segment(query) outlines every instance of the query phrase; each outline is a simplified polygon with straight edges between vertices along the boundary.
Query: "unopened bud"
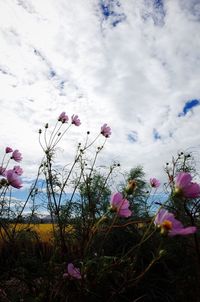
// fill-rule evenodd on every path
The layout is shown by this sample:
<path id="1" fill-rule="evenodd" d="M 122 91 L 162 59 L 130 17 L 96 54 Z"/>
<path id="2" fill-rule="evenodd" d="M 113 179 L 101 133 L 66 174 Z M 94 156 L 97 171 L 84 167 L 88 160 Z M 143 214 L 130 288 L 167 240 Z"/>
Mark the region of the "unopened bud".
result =
<path id="1" fill-rule="evenodd" d="M 166 255 L 166 250 L 163 249 L 159 251 L 159 256 L 161 257 Z"/>
<path id="2" fill-rule="evenodd" d="M 43 133 L 42 132 L 41 128 L 40 130 L 39 128 L 39 134 Z"/>
<path id="3" fill-rule="evenodd" d="M 137 182 L 133 179 L 134 180 L 129 180 L 128 184 L 125 189 L 125 191 L 128 195 L 131 194 L 136 190 L 137 186 Z"/>
<path id="4" fill-rule="evenodd" d="M 48 124 L 47 122 L 45 125 L 46 130 L 47 129 L 49 125 Z"/>
<path id="5" fill-rule="evenodd" d="M 0 184 L 2 187 L 8 185 L 8 181 L 4 178 L 3 178 L 0 180 Z"/>

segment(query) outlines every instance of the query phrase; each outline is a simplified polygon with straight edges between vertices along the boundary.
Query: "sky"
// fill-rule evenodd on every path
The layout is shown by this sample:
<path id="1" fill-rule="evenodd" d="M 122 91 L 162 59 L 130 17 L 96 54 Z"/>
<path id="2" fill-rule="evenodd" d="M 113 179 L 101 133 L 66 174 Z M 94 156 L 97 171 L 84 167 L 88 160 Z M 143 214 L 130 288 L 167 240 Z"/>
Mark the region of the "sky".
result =
<path id="1" fill-rule="evenodd" d="M 50 129 L 52 129 L 60 113 L 65 111 L 67 115 L 77 114 L 81 121 L 81 127 L 72 127 L 60 144 L 61 149 L 59 163 L 64 164 L 70 162 L 77 144 L 89 130 L 91 139 L 99 133 L 102 125 L 106 123 L 112 128 L 112 135 L 107 141 L 100 159 L 108 165 L 114 161 L 120 162 L 122 169 L 128 170 L 139 164 L 143 166 L 148 178 L 156 177 L 164 181 L 164 165 L 180 151 L 193 151 L 198 163 L 200 139 L 199 123 L 200 109 L 200 0 L 136 0 L 132 1 L 122 0 L 73 0 L 0 0 L 0 85 L 1 89 L 0 100 L 1 111 L 0 128 L 1 146 L 0 155 L 3 156 L 6 145 L 19 150 L 23 155 L 22 165 L 24 172 L 23 176 L 25 187 L 35 178 L 38 164 L 43 155 L 38 139 L 38 129 L 43 127 L 48 121 Z"/>

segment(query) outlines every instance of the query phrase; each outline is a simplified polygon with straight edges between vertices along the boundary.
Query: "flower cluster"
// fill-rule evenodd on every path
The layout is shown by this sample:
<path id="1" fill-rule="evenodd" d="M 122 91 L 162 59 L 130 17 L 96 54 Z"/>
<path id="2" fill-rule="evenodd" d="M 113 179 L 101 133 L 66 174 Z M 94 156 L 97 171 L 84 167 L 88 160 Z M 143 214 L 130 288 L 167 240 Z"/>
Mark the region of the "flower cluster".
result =
<path id="1" fill-rule="evenodd" d="M 15 160 L 13 161 L 20 162 L 22 159 L 22 154 L 18 151 L 20 150 L 14 150 L 10 147 L 6 147 L 5 152 L 4 158 L 0 167 L 0 176 L 4 177 L 0 179 L 0 187 L 6 186 L 10 186 L 9 185 L 15 188 L 20 189 L 22 186 L 22 182 L 20 177 L 18 176 L 21 176 L 23 172 L 22 168 L 19 166 L 15 166 L 11 169 L 7 169 L 10 159 Z M 12 153 L 6 164 L 4 164 L 4 160 L 6 155 L 10 153 Z"/>
<path id="2" fill-rule="evenodd" d="M 68 122 L 69 120 L 68 114 L 67 116 L 65 112 L 63 112 L 59 115 L 58 120 L 59 121 L 63 123 L 63 124 Z M 81 123 L 79 118 L 78 115 L 74 115 L 74 113 L 71 117 L 71 124 L 74 124 L 76 126 L 80 126 Z"/>

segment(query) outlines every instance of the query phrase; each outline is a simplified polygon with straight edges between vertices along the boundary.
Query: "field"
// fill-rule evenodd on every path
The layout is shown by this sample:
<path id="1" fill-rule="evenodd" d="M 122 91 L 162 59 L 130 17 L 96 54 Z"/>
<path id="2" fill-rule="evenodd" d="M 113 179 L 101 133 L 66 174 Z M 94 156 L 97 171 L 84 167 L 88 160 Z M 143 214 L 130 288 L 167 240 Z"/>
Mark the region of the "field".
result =
<path id="1" fill-rule="evenodd" d="M 54 232 L 57 228 L 57 225 L 54 225 L 50 223 L 28 224 L 19 223 L 16 227 L 16 232 L 20 233 L 23 232 L 27 232 L 35 233 L 38 238 L 39 239 L 43 242 L 50 242 L 53 240 L 54 236 L 53 237 Z M 73 231 L 73 227 L 70 225 L 69 225 L 65 228 L 65 232 L 68 233 L 72 233 Z M 10 226 L 10 230 L 12 230 L 14 226 L 14 224 L 11 224 Z M 4 231 L 0 229 L 0 233 L 4 234 Z M 1 237 L 0 239 L 1 241 Z"/>

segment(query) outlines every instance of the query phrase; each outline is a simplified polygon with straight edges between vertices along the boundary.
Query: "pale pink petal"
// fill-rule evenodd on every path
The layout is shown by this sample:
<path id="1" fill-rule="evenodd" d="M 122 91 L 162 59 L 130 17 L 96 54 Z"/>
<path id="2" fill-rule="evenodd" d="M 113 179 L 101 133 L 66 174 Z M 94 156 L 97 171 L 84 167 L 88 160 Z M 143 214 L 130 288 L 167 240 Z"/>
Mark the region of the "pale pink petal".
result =
<path id="1" fill-rule="evenodd" d="M 155 218 L 154 223 L 160 225 L 164 222 L 163 221 L 167 220 L 171 221 L 174 217 L 175 216 L 171 213 L 170 213 L 165 209 L 160 209 Z"/>
<path id="2" fill-rule="evenodd" d="M 155 178 L 151 178 L 150 181 L 150 185 L 154 188 L 158 188 L 160 185 L 161 184 L 160 181 Z"/>
<path id="3" fill-rule="evenodd" d="M 184 172 L 180 172 L 176 177 L 176 186 L 182 188 L 186 186 L 191 182 L 192 178 L 192 176 L 188 173 Z"/>
<path id="4" fill-rule="evenodd" d="M 129 201 L 125 199 L 123 199 L 120 206 L 120 210 L 121 208 L 122 210 L 128 208 L 129 206 Z"/>
<path id="5" fill-rule="evenodd" d="M 67 270 L 68 268 L 68 274 L 72 277 L 77 279 L 81 279 L 82 278 L 80 272 L 80 271 L 77 267 L 76 269 L 72 263 L 69 263 L 68 266 Z"/>
<path id="6" fill-rule="evenodd" d="M 132 214 L 131 209 L 130 211 L 127 207 L 126 209 L 120 209 L 118 213 L 119 216 L 124 217 L 130 217 Z"/>
<path id="7" fill-rule="evenodd" d="M 109 138 L 111 134 L 111 129 L 108 125 L 107 127 L 107 124 L 104 124 L 101 128 L 101 133 L 104 137 Z"/>
<path id="8" fill-rule="evenodd" d="M 19 189 L 22 187 L 22 182 L 18 175 L 16 174 L 14 170 L 10 170 L 6 171 L 6 177 L 8 181 L 9 184 L 13 187 Z"/>
<path id="9" fill-rule="evenodd" d="M 12 154 L 11 159 L 13 159 L 17 162 L 20 162 L 22 160 L 22 156 L 20 152 L 18 151 L 20 150 L 14 150 Z"/>
<path id="10" fill-rule="evenodd" d="M 197 230 L 197 228 L 192 226 L 188 227 L 179 229 L 173 229 L 169 232 L 169 236 L 182 235 L 187 235 L 195 233 Z"/>
<path id="11" fill-rule="evenodd" d="M 118 207 L 120 205 L 121 205 L 122 200 L 123 198 L 122 194 L 118 192 L 119 193 L 114 193 L 111 198 L 111 203 L 110 201 L 111 205 L 111 206 Z"/>
<path id="12" fill-rule="evenodd" d="M 200 196 L 200 185 L 196 183 L 190 183 L 190 185 L 189 185 L 183 189 L 184 195 L 187 198 L 195 198 Z"/>
<path id="13" fill-rule="evenodd" d="M 6 153 L 10 153 L 14 151 L 13 150 L 11 147 L 6 147 L 6 151 L 5 149 Z"/>

